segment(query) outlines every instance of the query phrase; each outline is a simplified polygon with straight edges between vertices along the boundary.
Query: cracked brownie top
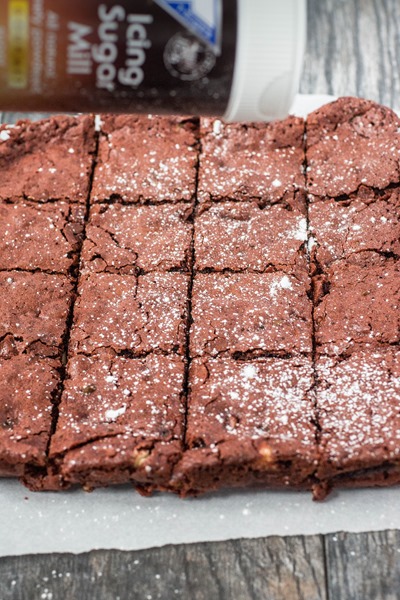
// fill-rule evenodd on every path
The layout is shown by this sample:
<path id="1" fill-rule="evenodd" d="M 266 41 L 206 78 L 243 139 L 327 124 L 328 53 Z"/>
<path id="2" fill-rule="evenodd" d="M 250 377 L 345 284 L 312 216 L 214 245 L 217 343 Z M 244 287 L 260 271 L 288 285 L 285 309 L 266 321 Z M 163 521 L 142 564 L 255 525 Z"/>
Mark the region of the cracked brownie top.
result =
<path id="1" fill-rule="evenodd" d="M 127 203 L 145 202 L 157 204 L 167 202 L 192 201 L 195 194 L 198 153 L 197 144 L 198 140 L 196 120 L 176 117 L 133 116 L 121 115 L 115 116 L 110 115 L 102 117 L 100 134 L 98 160 L 91 196 L 94 202 L 118 198 Z"/>
<path id="2" fill-rule="evenodd" d="M 5 175 L 0 194 L 0 272 L 0 379 L 3 389 L 0 408 L 0 474 L 21 476 L 35 489 L 60 488 L 76 483 L 89 487 L 131 481 L 142 491 L 171 489 L 184 494 L 236 485 L 313 486 L 319 498 L 335 483 L 354 485 L 400 481 L 400 462 L 395 441 L 400 401 L 397 370 L 400 324 L 399 119 L 390 110 L 365 100 L 342 99 L 311 114 L 306 121 L 293 117 L 274 124 L 225 124 L 217 119 L 111 116 L 96 120 L 101 129 L 95 134 L 92 117 L 60 117 L 1 129 L 0 159 Z M 23 407 L 33 416 L 30 424 Z"/>
<path id="3" fill-rule="evenodd" d="M 90 189 L 90 175 L 93 157 L 96 147 L 94 125 L 94 119 L 89 116 L 80 117 L 59 116 L 37 122 L 21 121 L 15 125 L 2 125 L 0 141 L 0 168 L 1 172 L 0 199 L 14 201 L 23 199 L 46 203 L 50 200 L 64 200 L 85 203 Z"/>

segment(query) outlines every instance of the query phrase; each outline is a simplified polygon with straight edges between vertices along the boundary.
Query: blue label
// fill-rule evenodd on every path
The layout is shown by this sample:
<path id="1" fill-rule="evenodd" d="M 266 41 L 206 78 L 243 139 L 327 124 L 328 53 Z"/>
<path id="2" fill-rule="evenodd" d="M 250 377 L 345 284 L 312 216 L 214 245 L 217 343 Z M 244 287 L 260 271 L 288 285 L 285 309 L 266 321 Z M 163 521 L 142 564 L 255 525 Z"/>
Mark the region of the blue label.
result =
<path id="1" fill-rule="evenodd" d="M 215 54 L 219 55 L 221 50 L 221 28 L 222 0 L 189 0 L 185 1 L 163 0 L 154 0 L 158 5 L 165 10 L 178 21 L 188 30 L 203 42 L 213 49 Z"/>

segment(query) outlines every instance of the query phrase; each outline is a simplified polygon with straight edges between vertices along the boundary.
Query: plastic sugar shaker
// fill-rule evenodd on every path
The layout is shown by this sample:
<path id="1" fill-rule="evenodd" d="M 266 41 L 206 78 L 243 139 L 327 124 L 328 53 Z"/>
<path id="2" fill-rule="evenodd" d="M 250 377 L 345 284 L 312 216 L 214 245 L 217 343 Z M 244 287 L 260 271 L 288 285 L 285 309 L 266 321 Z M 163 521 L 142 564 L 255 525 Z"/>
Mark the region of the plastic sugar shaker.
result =
<path id="1" fill-rule="evenodd" d="M 287 116 L 298 87 L 306 37 L 306 0 L 191 0 L 181 1 L 159 0 L 121 0 L 117 2 L 103 2 L 95 0 L 0 0 L 0 110 L 25 111 L 109 112 L 190 114 L 222 116 L 229 120 L 270 120 Z"/>

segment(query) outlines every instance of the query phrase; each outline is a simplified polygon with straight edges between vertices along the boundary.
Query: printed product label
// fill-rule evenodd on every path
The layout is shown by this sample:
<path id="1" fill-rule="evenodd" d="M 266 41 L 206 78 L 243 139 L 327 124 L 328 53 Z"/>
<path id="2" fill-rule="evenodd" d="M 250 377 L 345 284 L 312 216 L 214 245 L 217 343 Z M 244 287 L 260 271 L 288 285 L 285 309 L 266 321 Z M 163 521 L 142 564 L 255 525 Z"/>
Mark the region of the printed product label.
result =
<path id="1" fill-rule="evenodd" d="M 184 114 L 223 114 L 228 103 L 232 83 L 236 45 L 236 1 L 210 0 L 174 1 L 162 0 L 126 0 L 118 3 L 93 0 L 0 0 L 0 110 L 154 112 L 174 112 Z"/>
<path id="2" fill-rule="evenodd" d="M 191 32 L 206 44 L 208 44 L 216 55 L 219 55 L 221 51 L 221 24 L 222 17 L 220 0 L 199 0 L 183 1 L 161 0 L 155 0 L 158 5 L 162 7 L 181 23 L 187 30 Z"/>

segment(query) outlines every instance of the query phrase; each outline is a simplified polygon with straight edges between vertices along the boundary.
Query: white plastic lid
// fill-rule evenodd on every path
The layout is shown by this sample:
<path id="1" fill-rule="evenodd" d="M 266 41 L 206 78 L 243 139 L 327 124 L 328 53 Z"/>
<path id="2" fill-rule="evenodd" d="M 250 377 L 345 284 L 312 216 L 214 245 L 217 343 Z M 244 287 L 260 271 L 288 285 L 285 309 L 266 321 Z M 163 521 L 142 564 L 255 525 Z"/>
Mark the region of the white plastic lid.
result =
<path id="1" fill-rule="evenodd" d="M 236 58 L 232 89 L 227 109 L 223 117 L 229 121 L 268 121 L 286 117 L 298 90 L 303 61 L 306 37 L 306 0 L 238 0 L 238 28 Z"/>

